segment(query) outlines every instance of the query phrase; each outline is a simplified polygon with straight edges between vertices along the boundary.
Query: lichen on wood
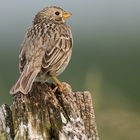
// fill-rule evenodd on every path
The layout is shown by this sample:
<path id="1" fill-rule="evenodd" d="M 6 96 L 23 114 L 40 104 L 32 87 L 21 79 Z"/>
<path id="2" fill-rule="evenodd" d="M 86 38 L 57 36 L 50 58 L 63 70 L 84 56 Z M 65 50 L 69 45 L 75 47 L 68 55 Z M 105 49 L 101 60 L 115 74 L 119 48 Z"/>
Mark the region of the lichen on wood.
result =
<path id="1" fill-rule="evenodd" d="M 32 89 L 30 93 L 26 95 L 20 93 L 16 94 L 13 98 L 13 103 L 10 108 L 6 105 L 3 105 L 0 109 L 0 138 L 3 140 L 99 140 L 96 125 L 94 112 L 92 102 L 91 93 L 87 91 L 83 92 L 73 92 L 71 86 L 66 83 L 62 83 L 65 88 L 62 94 L 59 90 L 54 84 L 44 83 L 35 82 Z"/>

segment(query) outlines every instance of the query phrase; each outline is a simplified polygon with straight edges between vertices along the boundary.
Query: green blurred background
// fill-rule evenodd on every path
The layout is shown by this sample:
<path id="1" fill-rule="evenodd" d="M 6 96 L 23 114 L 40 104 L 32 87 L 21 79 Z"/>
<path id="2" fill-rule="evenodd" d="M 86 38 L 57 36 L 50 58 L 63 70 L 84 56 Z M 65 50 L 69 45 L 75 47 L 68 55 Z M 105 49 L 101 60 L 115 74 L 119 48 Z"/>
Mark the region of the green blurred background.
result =
<path id="1" fill-rule="evenodd" d="M 89 1 L 73 0 L 69 1 L 63 0 L 26 0 L 22 1 L 16 0 L 8 1 L 10 0 L 0 0 L 0 105 L 4 103 L 11 104 L 13 100 L 9 94 L 9 90 L 19 76 L 18 67 L 18 57 L 20 45 L 23 39 L 25 31 L 31 22 L 36 12 L 40 10 L 47 5 L 55 5 L 60 6 L 74 14 L 68 22 L 72 30 L 74 38 L 74 46 L 72 58 L 70 64 L 64 73 L 59 77 L 62 81 L 66 81 L 72 85 L 74 91 L 78 91 L 87 90 L 91 91 L 93 95 L 94 105 L 99 134 L 101 140 L 140 140 L 140 73 L 140 68 L 140 0 L 87 0 Z"/>

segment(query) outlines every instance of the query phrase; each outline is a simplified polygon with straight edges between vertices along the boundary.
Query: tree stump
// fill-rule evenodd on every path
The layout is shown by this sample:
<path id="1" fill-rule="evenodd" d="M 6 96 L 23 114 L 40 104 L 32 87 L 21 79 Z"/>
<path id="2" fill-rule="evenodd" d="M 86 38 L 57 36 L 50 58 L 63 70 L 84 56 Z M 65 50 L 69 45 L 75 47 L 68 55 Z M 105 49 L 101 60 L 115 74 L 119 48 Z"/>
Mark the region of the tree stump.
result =
<path id="1" fill-rule="evenodd" d="M 2 105 L 0 109 L 0 140 L 99 140 L 96 127 L 95 116 L 92 104 L 92 100 L 91 95 L 88 91 L 82 92 L 72 92 L 71 87 L 67 83 L 63 83 L 65 89 L 63 93 L 60 92 L 54 84 L 46 83 L 42 84 L 38 82 L 35 82 L 32 89 L 30 93 L 26 95 L 20 93 L 13 96 L 13 103 L 10 107 L 7 105 Z"/>

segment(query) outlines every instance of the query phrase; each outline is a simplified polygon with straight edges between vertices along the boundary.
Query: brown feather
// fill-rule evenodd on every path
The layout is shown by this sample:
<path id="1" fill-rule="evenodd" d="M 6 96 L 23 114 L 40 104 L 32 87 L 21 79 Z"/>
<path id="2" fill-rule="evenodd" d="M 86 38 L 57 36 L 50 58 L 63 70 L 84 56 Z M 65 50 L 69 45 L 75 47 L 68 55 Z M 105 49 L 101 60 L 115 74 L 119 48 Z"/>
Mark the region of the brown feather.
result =
<path id="1" fill-rule="evenodd" d="M 56 76 L 60 74 L 64 71 L 68 64 L 71 56 L 73 43 L 72 42 L 72 35 L 70 30 L 63 19 L 62 14 L 58 15 L 60 16 L 55 15 L 55 12 L 58 11 L 61 13 L 64 12 L 63 9 L 53 6 L 51 7 L 47 7 L 42 10 L 38 12 L 34 19 L 33 24 L 29 29 L 28 29 L 23 42 L 19 57 L 19 67 L 21 75 L 20 76 L 18 80 L 11 90 L 11 94 L 16 94 L 17 92 L 21 92 L 25 94 L 26 94 L 30 91 L 34 81 L 38 80 L 42 82 L 47 80 L 52 76 Z"/>

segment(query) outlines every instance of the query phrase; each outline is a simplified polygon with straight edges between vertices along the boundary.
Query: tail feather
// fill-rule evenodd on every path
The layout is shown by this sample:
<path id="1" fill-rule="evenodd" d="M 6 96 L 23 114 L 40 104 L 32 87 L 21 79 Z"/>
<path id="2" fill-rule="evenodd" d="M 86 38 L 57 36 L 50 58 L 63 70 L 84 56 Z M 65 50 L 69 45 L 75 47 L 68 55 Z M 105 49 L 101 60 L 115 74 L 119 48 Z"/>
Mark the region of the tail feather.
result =
<path id="1" fill-rule="evenodd" d="M 15 94 L 19 92 L 22 92 L 24 94 L 28 94 L 28 93 L 31 89 L 34 81 L 39 72 L 39 70 L 35 70 L 37 71 L 33 71 L 26 73 L 28 71 L 23 71 L 20 76 L 18 80 L 15 85 L 14 85 L 10 91 L 10 94 L 14 95 Z"/>

